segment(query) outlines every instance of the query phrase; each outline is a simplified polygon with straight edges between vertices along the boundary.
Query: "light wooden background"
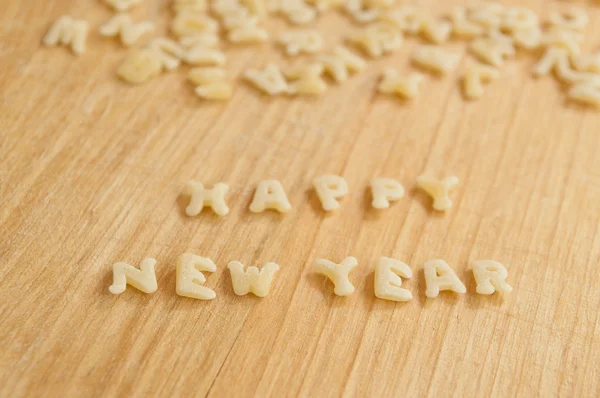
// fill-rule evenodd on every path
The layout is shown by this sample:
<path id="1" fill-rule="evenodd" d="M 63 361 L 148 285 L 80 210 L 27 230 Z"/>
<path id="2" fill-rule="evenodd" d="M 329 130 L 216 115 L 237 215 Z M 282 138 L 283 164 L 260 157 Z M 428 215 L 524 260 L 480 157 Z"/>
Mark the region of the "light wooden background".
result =
<path id="1" fill-rule="evenodd" d="M 600 396 L 600 155 L 600 113 L 565 102 L 564 89 L 551 79 L 532 80 L 528 73 L 536 57 L 524 53 L 507 65 L 480 102 L 464 102 L 456 81 L 469 56 L 451 77 L 427 80 L 422 95 L 409 104 L 374 92 L 383 65 L 410 71 L 409 57 L 420 41 L 411 38 L 398 54 L 370 63 L 370 69 L 317 99 L 268 98 L 239 82 L 229 103 L 204 103 L 195 98 L 184 68 L 134 88 L 118 81 L 113 72 L 127 50 L 97 34 L 97 29 L 112 13 L 95 1 L 3 1 L 0 10 L 0 351 L 0 397 L 186 396 L 236 397 L 437 396 Z M 175 263 L 184 251 L 212 258 L 219 268 L 206 282 L 219 296 L 209 303 L 175 295 Z M 373 268 L 380 255 L 394 257 L 411 264 L 416 276 L 405 283 L 416 298 L 404 304 L 374 299 Z M 191 177 L 210 185 L 220 181 L 230 183 L 230 215 L 221 219 L 208 211 L 193 219 L 183 215 L 186 202 L 179 195 Z M 251 266 L 274 260 L 282 267 L 267 298 L 234 296 L 226 264 L 234 259 Z M 63 48 L 42 48 L 40 42 L 51 22 L 64 13 L 88 19 L 93 27 L 86 55 L 77 58 Z M 119 297 L 109 293 L 112 263 L 122 260 L 138 266 L 144 257 L 156 257 L 159 291 L 151 296 L 129 289 Z M 508 296 L 477 296 L 468 261 L 493 258 L 507 265 L 514 291 Z M 436 257 L 448 261 L 468 287 L 467 295 L 444 294 L 426 301 L 422 263 Z M 422 173 L 459 176 L 462 182 L 452 196 L 456 206 L 444 216 L 431 211 L 430 199 L 414 189 L 415 178 Z M 358 290 L 348 298 L 334 297 L 331 283 L 311 271 L 316 257 L 340 260 L 350 254 L 360 259 L 351 277 Z M 247 210 L 257 180 L 280 179 L 294 207 L 285 217 L 274 213 L 252 214 Z M 352 188 L 339 213 L 325 216 L 309 186 L 311 179 L 325 173 L 343 174 Z M 366 184 L 378 175 L 397 178 L 408 188 L 406 197 L 382 213 L 372 210 Z M 249 66 L 262 67 L 270 60 L 287 64 L 273 45 L 230 49 L 229 71 L 233 77 Z M 351 27 L 345 18 L 331 14 L 318 23 L 331 45 Z M 147 1 L 132 14 L 164 24 L 170 16 L 166 2 Z M 529 6 L 542 15 L 568 4 L 535 0 L 505 2 Z M 580 0 L 593 18 L 587 37 L 600 37 L 600 7 Z M 442 12 L 460 2 L 420 1 L 422 8 Z M 280 21 L 271 23 L 273 33 L 286 26 Z M 593 51 L 600 42 L 589 39 L 586 49 Z M 463 42 L 446 46 L 464 52 Z"/>

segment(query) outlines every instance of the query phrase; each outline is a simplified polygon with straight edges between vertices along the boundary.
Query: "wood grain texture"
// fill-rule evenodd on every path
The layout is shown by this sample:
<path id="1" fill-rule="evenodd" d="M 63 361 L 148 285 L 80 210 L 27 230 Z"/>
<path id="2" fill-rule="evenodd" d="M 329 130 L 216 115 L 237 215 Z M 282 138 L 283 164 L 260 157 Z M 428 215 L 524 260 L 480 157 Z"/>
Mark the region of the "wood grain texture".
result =
<path id="1" fill-rule="evenodd" d="M 186 67 L 135 88 L 117 81 L 114 71 L 126 52 L 117 42 L 99 37 L 97 29 L 112 13 L 96 1 L 3 1 L 0 10 L 0 91 L 0 396 L 140 396 L 280 397 L 397 396 L 600 396 L 600 155 L 600 113 L 567 103 L 562 88 L 552 79 L 533 80 L 528 74 L 535 57 L 524 53 L 502 69 L 502 78 L 489 84 L 481 101 L 464 102 L 457 81 L 469 57 L 447 79 L 428 78 L 418 99 L 408 103 L 374 93 L 383 66 L 410 71 L 409 57 L 420 41 L 411 38 L 397 54 L 370 63 L 368 70 L 319 98 L 268 98 L 240 82 L 228 104 L 199 101 L 186 81 Z M 175 295 L 175 263 L 184 251 L 212 258 L 219 268 L 206 282 L 218 295 L 212 303 L 183 298 Z M 373 297 L 373 268 L 380 256 L 395 257 L 411 265 L 416 277 L 405 282 L 416 298 L 402 305 Z M 184 216 L 183 186 L 191 177 L 210 185 L 223 180 L 231 185 L 230 214 L 222 219 L 207 211 L 194 218 Z M 282 266 L 268 297 L 234 296 L 226 264 L 234 259 L 251 266 L 273 260 Z M 89 20 L 93 28 L 85 55 L 77 58 L 63 48 L 44 48 L 39 44 L 50 23 L 64 13 Z M 156 257 L 159 292 L 149 296 L 130 289 L 118 297 L 109 293 L 112 263 L 122 261 L 137 265 L 146 257 Z M 507 265 L 514 291 L 506 296 L 478 297 L 467 264 L 473 259 L 495 259 Z M 436 300 L 426 300 L 422 263 L 435 257 L 448 261 L 468 287 L 466 296 L 442 293 Z M 351 297 L 334 297 L 332 285 L 312 269 L 316 257 L 340 261 L 349 254 L 359 258 L 359 267 L 350 275 L 357 289 Z M 458 175 L 462 182 L 453 193 L 454 208 L 443 216 L 432 211 L 430 199 L 413 187 L 417 175 Z M 251 214 L 247 209 L 258 180 L 280 179 L 294 208 L 285 217 L 274 213 Z M 326 172 L 345 176 L 352 192 L 335 215 L 324 215 L 310 187 L 311 179 Z M 274 45 L 230 48 L 228 72 L 237 77 L 247 67 L 263 67 L 268 60 L 289 64 Z M 407 196 L 384 212 L 371 210 L 367 186 L 370 179 L 381 176 L 397 178 L 407 187 Z M 169 15 L 167 3 L 148 0 L 132 13 L 136 19 L 150 18 L 164 28 Z M 345 18 L 331 14 L 317 24 L 332 45 L 351 27 Z M 581 1 L 592 17 L 586 49 L 595 49 L 600 32 L 600 7 Z M 568 4 L 538 0 L 504 2 L 529 6 L 542 15 Z M 419 6 L 439 13 L 460 2 L 419 1 Z M 273 33 L 286 26 L 281 20 L 270 23 Z M 464 53 L 464 42 L 445 46 Z"/>

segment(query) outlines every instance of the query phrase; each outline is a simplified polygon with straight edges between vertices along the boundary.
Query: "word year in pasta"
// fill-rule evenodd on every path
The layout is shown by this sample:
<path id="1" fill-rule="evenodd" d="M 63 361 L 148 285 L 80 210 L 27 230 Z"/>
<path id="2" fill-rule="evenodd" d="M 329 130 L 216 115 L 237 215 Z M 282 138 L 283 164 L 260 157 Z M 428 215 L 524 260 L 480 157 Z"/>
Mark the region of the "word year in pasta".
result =
<path id="1" fill-rule="evenodd" d="M 176 266 L 176 291 L 178 295 L 201 300 L 211 300 L 217 297 L 215 291 L 204 285 L 207 281 L 204 272 L 216 272 L 217 266 L 211 259 L 186 252 L 179 259 Z M 413 296 L 410 291 L 402 287 L 403 279 L 412 278 L 412 271 L 409 265 L 393 258 L 381 257 L 375 267 L 374 290 L 375 296 L 381 299 L 402 302 L 411 300 Z M 280 268 L 278 264 L 271 262 L 266 263 L 260 269 L 254 266 L 246 267 L 238 261 L 233 261 L 228 264 L 234 293 L 241 296 L 250 293 L 262 298 L 268 294 L 277 272 Z M 142 263 L 140 268 L 121 262 L 113 264 L 113 282 L 109 289 L 112 294 L 122 294 L 129 285 L 145 293 L 154 293 L 158 288 L 155 270 L 156 260 L 148 257 Z M 459 294 L 467 293 L 466 287 L 447 262 L 443 260 L 432 260 L 424 263 L 423 268 L 426 284 L 426 297 L 435 299 L 441 291 L 449 290 Z M 502 264 L 493 260 L 480 260 L 471 262 L 471 267 L 476 283 L 477 294 L 490 295 L 497 291 L 504 293 L 509 293 L 513 289 L 506 281 L 509 273 Z M 348 257 L 339 263 L 324 259 L 316 260 L 315 270 L 328 278 L 334 284 L 334 293 L 339 296 L 348 296 L 355 292 L 355 288 L 350 279 L 350 272 L 358 266 L 357 258 Z"/>

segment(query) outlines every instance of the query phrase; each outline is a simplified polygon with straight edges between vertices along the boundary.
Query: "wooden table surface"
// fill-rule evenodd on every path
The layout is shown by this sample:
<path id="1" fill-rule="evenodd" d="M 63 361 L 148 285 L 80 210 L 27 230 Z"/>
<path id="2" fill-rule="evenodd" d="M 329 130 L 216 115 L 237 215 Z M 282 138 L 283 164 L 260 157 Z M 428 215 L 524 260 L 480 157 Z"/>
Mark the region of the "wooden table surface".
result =
<path id="1" fill-rule="evenodd" d="M 3 1 L 0 11 L 0 135 L 0 397 L 183 396 L 240 397 L 433 396 L 600 396 L 600 155 L 600 112 L 566 102 L 564 89 L 551 78 L 534 80 L 529 75 L 536 56 L 524 53 L 508 63 L 480 101 L 465 102 L 457 80 L 470 59 L 468 55 L 448 78 L 427 78 L 420 96 L 411 103 L 376 94 L 375 87 L 384 65 L 411 71 L 409 56 L 422 42 L 412 38 L 394 55 L 370 62 L 367 70 L 318 98 L 266 97 L 239 80 L 230 102 L 201 102 L 186 79 L 187 66 L 135 88 L 118 81 L 114 71 L 128 50 L 96 33 L 99 25 L 110 17 L 112 11 L 95 1 Z M 219 268 L 206 282 L 218 295 L 209 303 L 181 297 L 175 294 L 175 264 L 185 251 L 212 258 Z M 372 270 L 381 255 L 408 262 L 416 275 L 404 284 L 416 297 L 404 304 L 374 298 Z M 208 210 L 193 218 L 185 216 L 182 190 L 189 179 L 230 184 L 230 214 L 221 219 Z M 270 260 L 282 266 L 267 297 L 235 296 L 226 264 L 234 259 L 257 267 Z M 64 48 L 45 48 L 39 43 L 52 21 L 64 14 L 87 19 L 92 27 L 86 54 L 77 58 Z M 113 262 L 122 261 L 138 266 L 145 257 L 157 258 L 158 291 L 150 296 L 129 288 L 119 297 L 109 293 Z M 468 262 L 477 259 L 495 259 L 508 266 L 513 292 L 505 296 L 478 296 Z M 436 299 L 426 299 L 422 264 L 436 258 L 447 260 L 467 286 L 467 295 L 444 292 Z M 430 198 L 414 188 L 417 175 L 458 175 L 462 182 L 452 194 L 455 206 L 444 215 L 432 211 Z M 347 298 L 335 297 L 331 283 L 313 271 L 317 257 L 340 261 L 349 254 L 360 261 L 351 276 L 357 291 Z M 294 208 L 289 214 L 250 213 L 248 207 L 258 180 L 280 179 Z M 312 178 L 327 173 L 344 175 L 352 191 L 336 214 L 324 214 L 311 188 Z M 247 67 L 262 67 L 268 62 L 290 63 L 274 45 L 228 48 L 228 73 L 236 77 Z M 408 194 L 386 211 L 371 209 L 367 183 L 380 175 L 399 179 Z M 132 13 L 137 20 L 150 19 L 164 26 L 170 17 L 167 2 L 147 0 Z M 333 45 L 352 25 L 341 15 L 327 15 L 317 25 Z M 600 6 L 581 0 L 592 19 L 585 49 L 594 50 L 600 33 Z M 544 16 L 566 3 L 528 0 L 504 3 L 526 5 Z M 419 1 L 421 8 L 439 13 L 461 2 Z M 268 23 L 273 33 L 287 26 L 280 20 Z M 463 41 L 444 46 L 465 53 Z"/>

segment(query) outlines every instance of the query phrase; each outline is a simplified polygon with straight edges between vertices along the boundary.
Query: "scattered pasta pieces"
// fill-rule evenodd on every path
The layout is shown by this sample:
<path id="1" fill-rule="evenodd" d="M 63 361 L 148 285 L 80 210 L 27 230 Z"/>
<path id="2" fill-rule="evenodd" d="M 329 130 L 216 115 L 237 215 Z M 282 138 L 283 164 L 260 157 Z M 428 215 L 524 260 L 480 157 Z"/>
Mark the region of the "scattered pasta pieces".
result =
<path id="1" fill-rule="evenodd" d="M 448 263 L 443 260 L 434 260 L 425 262 L 424 267 L 424 272 L 426 284 L 426 296 L 429 298 L 435 298 L 439 295 L 439 291 L 450 290 L 460 294 L 466 293 L 466 287 L 451 268 Z"/>
<path id="2" fill-rule="evenodd" d="M 179 259 L 177 264 L 176 279 L 176 293 L 181 296 L 203 300 L 211 300 L 216 297 L 216 293 L 211 289 L 205 286 L 206 278 L 202 272 L 205 271 L 213 273 L 218 269 L 212 260 L 189 253 L 184 253 Z"/>
<path id="3" fill-rule="evenodd" d="M 464 7 L 456 7 L 452 9 L 450 15 L 450 19 L 452 23 L 452 34 L 455 36 L 460 38 L 471 39 L 475 37 L 480 36 L 484 33 L 484 28 L 480 25 L 471 21 L 467 18 L 467 9 Z"/>
<path id="4" fill-rule="evenodd" d="M 171 26 L 171 30 L 177 37 L 190 36 L 207 33 L 216 33 L 218 30 L 218 24 L 216 21 L 205 14 L 184 11 L 178 13 L 173 20 Z"/>
<path id="5" fill-rule="evenodd" d="M 562 48 L 567 50 L 571 56 L 578 55 L 581 51 L 580 44 L 584 37 L 580 33 L 572 31 L 557 29 L 553 29 L 543 35 L 541 39 L 541 44 L 548 48 Z"/>
<path id="6" fill-rule="evenodd" d="M 504 293 L 508 293 L 512 291 L 512 287 L 506 282 L 508 275 L 506 268 L 499 262 L 491 260 L 479 260 L 471 262 L 471 267 L 477 285 L 476 290 L 478 294 L 486 295 L 490 295 L 497 291 Z"/>
<path id="7" fill-rule="evenodd" d="M 408 265 L 398 260 L 385 257 L 381 257 L 375 269 L 374 284 L 374 290 L 375 296 L 381 299 L 394 301 L 405 302 L 410 300 L 414 297 L 411 292 L 401 287 L 402 285 L 402 277 L 407 278 L 412 278 L 412 271 Z"/>
<path id="8" fill-rule="evenodd" d="M 176 13 L 185 12 L 189 12 L 202 13 L 207 11 L 207 0 L 173 0 L 173 9 Z"/>
<path id="9" fill-rule="evenodd" d="M 132 8 L 136 5 L 140 4 L 143 0 L 104 0 L 105 3 L 110 6 L 115 10 L 119 12 L 122 12 L 127 11 Z"/>
<path id="10" fill-rule="evenodd" d="M 161 71 L 163 67 L 160 56 L 156 51 L 149 49 L 144 49 L 140 50 L 136 50 L 128 54 L 117 70 L 117 75 L 126 82 L 133 84 L 141 84 L 158 75 Z"/>
<path id="11" fill-rule="evenodd" d="M 89 27 L 88 21 L 82 20 L 77 20 L 67 16 L 62 16 L 53 24 L 43 39 L 43 43 L 47 46 L 55 46 L 59 44 L 69 46 L 74 54 L 80 55 L 84 53 L 86 48 L 86 44 Z"/>
<path id="12" fill-rule="evenodd" d="M 120 294 L 124 292 L 128 284 L 145 293 L 152 293 L 156 292 L 158 288 L 155 270 L 156 259 L 151 258 L 146 258 L 142 263 L 139 269 L 123 262 L 118 262 L 113 265 L 113 282 L 109 289 L 112 294 Z"/>
<path id="13" fill-rule="evenodd" d="M 575 84 L 569 89 L 568 94 L 568 99 L 587 105 L 591 105 L 596 107 L 600 107 L 600 76 L 595 79 L 585 80 Z"/>
<path id="14" fill-rule="evenodd" d="M 211 48 L 217 47 L 219 43 L 219 39 L 216 33 L 212 32 L 206 32 L 204 33 L 196 34 L 192 36 L 185 36 L 180 38 L 179 42 L 181 46 L 188 49 L 196 47 Z"/>
<path id="15" fill-rule="evenodd" d="M 511 7 L 506 9 L 502 15 L 500 26 L 501 29 L 508 31 L 514 34 L 516 32 L 535 29 L 539 27 L 539 18 L 536 13 L 529 9 L 521 7 Z"/>
<path id="16" fill-rule="evenodd" d="M 278 12 L 286 17 L 290 23 L 298 25 L 308 24 L 316 19 L 317 13 L 316 9 L 310 6 L 303 0 L 274 0 L 274 3 L 270 7 L 271 12 Z"/>
<path id="17" fill-rule="evenodd" d="M 201 45 L 196 45 L 190 48 L 185 51 L 183 59 L 188 64 L 198 66 L 221 66 L 225 65 L 226 61 L 226 57 L 224 53 L 217 49 L 206 47 L 200 44 Z"/>
<path id="18" fill-rule="evenodd" d="M 387 178 L 376 178 L 370 182 L 372 193 L 372 206 L 377 209 L 386 209 L 390 207 L 390 201 L 396 201 L 402 198 L 405 192 L 403 185 L 395 179 Z"/>
<path id="19" fill-rule="evenodd" d="M 437 20 L 430 18 L 426 18 L 422 23 L 421 31 L 424 37 L 429 41 L 437 45 L 445 43 L 449 39 L 453 29 L 452 23 L 442 20 Z"/>
<path id="20" fill-rule="evenodd" d="M 367 64 L 362 58 L 354 54 L 344 47 L 338 46 L 329 54 L 324 54 L 318 57 L 317 61 L 321 63 L 324 67 L 325 72 L 331 76 L 336 82 L 341 82 L 346 81 L 349 77 L 350 72 L 358 72 L 364 70 Z"/>
<path id="21" fill-rule="evenodd" d="M 287 82 L 280 69 L 276 64 L 268 64 L 264 70 L 249 69 L 244 72 L 244 77 L 256 87 L 262 91 L 270 95 L 275 95 L 289 92 Z"/>
<path id="22" fill-rule="evenodd" d="M 570 84 L 594 79 L 595 75 L 589 73 L 576 71 L 571 68 L 569 58 L 568 50 L 561 48 L 549 48 L 539 62 L 534 66 L 533 75 L 536 77 L 544 76 L 553 71 L 558 79 L 563 82 Z"/>
<path id="23" fill-rule="evenodd" d="M 487 63 L 493 66 L 499 67 L 504 64 L 504 58 L 510 56 L 515 56 L 516 51 L 513 45 L 510 41 L 497 38 L 486 38 L 482 37 L 474 40 L 471 44 L 469 48 L 472 53 L 483 62 Z"/>
<path id="24" fill-rule="evenodd" d="M 324 275 L 334 283 L 334 293 L 339 296 L 347 296 L 352 294 L 355 290 L 354 285 L 350 282 L 349 277 L 350 272 L 358 265 L 357 259 L 353 257 L 348 257 L 339 264 L 337 264 L 325 259 L 320 259 L 316 260 L 316 271 Z"/>
<path id="25" fill-rule="evenodd" d="M 191 197 L 190 202 L 186 209 L 186 214 L 191 217 L 196 216 L 201 212 L 204 207 L 211 207 L 212 209 L 217 215 L 222 216 L 228 214 L 229 209 L 225 201 L 225 197 L 229 188 L 227 184 L 223 183 L 218 183 L 211 189 L 205 189 L 202 183 L 191 179 L 187 184 L 183 194 Z"/>
<path id="26" fill-rule="evenodd" d="M 380 20 L 391 23 L 393 25 L 401 31 L 407 34 L 417 34 L 421 32 L 425 18 L 421 12 L 410 6 L 404 6 L 397 9 L 391 10 L 380 14 Z"/>
<path id="27" fill-rule="evenodd" d="M 482 26 L 488 28 L 492 28 L 499 27 L 505 15 L 506 10 L 504 6 L 498 3 L 481 3 L 471 9 L 468 15 L 469 20 Z"/>
<path id="28" fill-rule="evenodd" d="M 324 72 L 324 68 L 322 64 L 312 64 L 294 68 L 285 72 L 286 77 L 292 81 L 288 83 L 288 92 L 293 95 L 303 94 L 312 95 L 320 95 L 327 89 L 327 85 L 322 76 Z"/>
<path id="29" fill-rule="evenodd" d="M 467 99 L 478 99 L 484 94 L 483 84 L 499 77 L 501 72 L 495 68 L 479 64 L 471 64 L 467 69 L 463 78 L 464 94 Z"/>
<path id="30" fill-rule="evenodd" d="M 287 55 L 295 56 L 303 53 L 308 54 L 316 53 L 322 50 L 324 42 L 319 32 L 315 30 L 293 30 L 291 31 L 286 31 L 281 34 L 278 40 L 285 48 L 285 51 Z"/>
<path id="31" fill-rule="evenodd" d="M 455 67 L 459 60 L 460 56 L 456 54 L 447 51 L 439 47 L 430 45 L 420 46 L 413 56 L 413 62 L 417 65 L 427 70 L 440 74 L 447 74 Z"/>
<path id="32" fill-rule="evenodd" d="M 182 59 L 186 58 L 186 50 L 176 42 L 170 39 L 163 37 L 159 37 L 151 40 L 148 46 L 155 54 L 155 56 L 161 64 L 163 69 L 170 71 L 179 67 Z"/>
<path id="33" fill-rule="evenodd" d="M 126 14 L 119 14 L 110 19 L 110 20 L 100 27 L 100 33 L 102 36 L 111 37 L 119 36 L 122 44 L 128 47 L 133 45 L 140 38 L 145 34 L 152 32 L 154 29 L 154 24 L 150 22 L 146 21 L 139 23 L 134 23 L 130 16 Z"/>
<path id="34" fill-rule="evenodd" d="M 572 58 L 572 62 L 574 67 L 577 71 L 583 72 L 587 72 L 591 73 L 600 74 L 600 53 L 593 54 L 589 54 L 579 55 Z"/>
<path id="35" fill-rule="evenodd" d="M 366 23 L 373 22 L 378 19 L 381 14 L 381 10 L 378 8 L 371 8 L 367 9 L 363 3 L 363 0 L 345 0 L 343 7 L 345 11 L 355 22 L 362 23 Z"/>
<path id="36" fill-rule="evenodd" d="M 434 178 L 423 176 L 419 176 L 417 179 L 417 186 L 429 194 L 433 199 L 433 209 L 440 211 L 446 211 L 452 207 L 452 202 L 449 197 L 449 193 L 459 182 L 458 177 L 453 176 L 440 180 Z"/>
<path id="37" fill-rule="evenodd" d="M 194 91 L 200 98 L 212 100 L 225 100 L 231 97 L 232 91 L 231 84 L 225 81 L 226 73 L 222 68 L 212 67 L 203 67 L 191 69 L 188 75 L 188 79 L 197 86 Z"/>
<path id="38" fill-rule="evenodd" d="M 280 182 L 276 180 L 263 180 L 258 183 L 252 203 L 250 205 L 250 212 L 259 213 L 269 209 L 273 209 L 283 213 L 289 212 L 292 207 Z"/>
<path id="39" fill-rule="evenodd" d="M 260 270 L 256 267 L 252 266 L 244 270 L 244 265 L 237 261 L 233 261 L 228 264 L 228 269 L 230 270 L 232 283 L 235 294 L 239 296 L 245 295 L 251 293 L 259 297 L 265 297 L 269 291 L 275 275 L 280 268 L 279 265 L 273 262 L 266 263 Z"/>
<path id="40" fill-rule="evenodd" d="M 323 175 L 325 176 L 318 177 L 313 180 L 313 185 L 318 196 L 325 211 L 332 211 L 338 209 L 340 206 L 339 199 L 345 196 L 349 190 L 346 180 L 342 176 L 328 175 Z"/>
<path id="41" fill-rule="evenodd" d="M 382 22 L 377 22 L 358 30 L 349 36 L 349 40 L 370 56 L 374 58 L 379 57 L 385 54 L 390 53 L 402 46 L 403 38 L 402 32 L 390 23 Z"/>
<path id="42" fill-rule="evenodd" d="M 587 26 L 589 22 L 589 16 L 583 9 L 579 8 L 572 8 L 564 12 L 553 12 L 549 18 L 549 22 L 554 26 L 562 29 L 566 29 L 580 31 L 584 30 Z"/>
<path id="43" fill-rule="evenodd" d="M 424 76 L 418 73 L 412 73 L 406 77 L 402 76 L 395 70 L 391 68 L 386 68 L 383 73 L 381 81 L 378 86 L 378 91 L 382 93 L 399 95 L 404 98 L 411 99 L 418 95 L 420 86 L 424 80 Z"/>

